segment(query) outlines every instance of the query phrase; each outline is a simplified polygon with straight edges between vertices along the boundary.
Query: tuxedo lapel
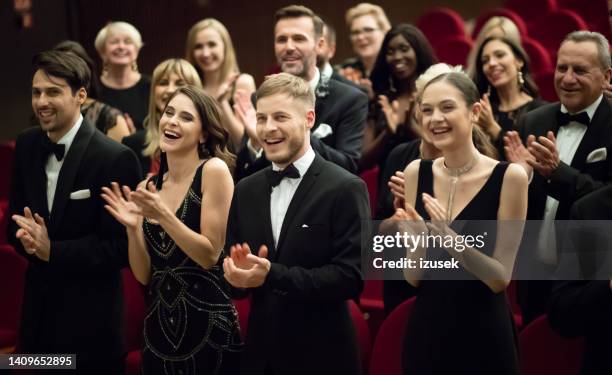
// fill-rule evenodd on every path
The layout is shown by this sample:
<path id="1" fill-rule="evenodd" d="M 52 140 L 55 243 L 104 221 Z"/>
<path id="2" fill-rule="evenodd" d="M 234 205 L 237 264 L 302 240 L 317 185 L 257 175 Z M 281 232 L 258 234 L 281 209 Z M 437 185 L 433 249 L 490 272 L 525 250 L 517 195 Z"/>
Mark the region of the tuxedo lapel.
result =
<path id="1" fill-rule="evenodd" d="M 88 122 L 84 120 L 81 125 L 65 157 L 64 162 L 60 170 L 53 202 L 51 213 L 50 233 L 54 233 L 58 228 L 61 222 L 66 205 L 68 201 L 71 190 L 73 188 L 76 176 L 80 166 L 80 163 L 86 151 L 91 139 L 94 134 L 95 130 Z M 104 155 L 99 156 L 104 158 Z"/>
<path id="2" fill-rule="evenodd" d="M 316 182 L 317 178 L 321 171 L 322 160 L 320 156 L 316 155 L 312 164 L 304 176 L 297 189 L 290 203 L 284 218 L 279 237 L 277 249 L 277 256 L 281 249 L 287 232 L 287 231 L 300 207 L 302 207 L 302 202 Z"/>
<path id="3" fill-rule="evenodd" d="M 605 97 L 604 97 L 597 109 L 589 126 L 580 143 L 572 160 L 571 165 L 572 167 L 581 171 L 584 170 L 588 154 L 597 148 L 605 139 L 605 128 L 611 125 L 611 124 L 605 122 L 610 119 L 610 108 L 608 102 Z"/>

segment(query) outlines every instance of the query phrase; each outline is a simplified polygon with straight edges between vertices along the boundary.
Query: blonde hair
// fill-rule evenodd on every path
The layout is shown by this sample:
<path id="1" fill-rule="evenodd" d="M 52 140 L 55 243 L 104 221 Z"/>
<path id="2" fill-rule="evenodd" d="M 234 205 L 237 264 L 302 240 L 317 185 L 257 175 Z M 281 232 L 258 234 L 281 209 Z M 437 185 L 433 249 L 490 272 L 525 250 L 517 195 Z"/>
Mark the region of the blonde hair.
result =
<path id="1" fill-rule="evenodd" d="M 510 40 L 519 46 L 522 46 L 520 31 L 514 22 L 509 18 L 501 16 L 496 16 L 490 18 L 482 27 L 475 39 L 473 47 L 468 57 L 468 74 L 471 78 L 475 76 L 476 62 L 478 50 L 479 50 L 481 45 L 488 37 L 492 36 L 492 31 L 500 28 L 503 34 L 502 36 Z"/>
<path id="2" fill-rule="evenodd" d="M 229 32 L 223 24 L 214 18 L 207 18 L 198 22 L 192 26 L 188 33 L 186 44 L 186 60 L 192 64 L 201 75 L 202 80 L 205 81 L 205 77 L 204 74 L 199 67 L 193 56 L 196 42 L 197 34 L 201 31 L 207 28 L 211 28 L 218 32 L 224 45 L 224 57 L 220 68 L 221 72 L 220 77 L 222 81 L 226 81 L 230 75 L 239 73 L 239 69 L 235 51 Z"/>
<path id="3" fill-rule="evenodd" d="M 134 26 L 129 23 L 121 21 L 117 21 L 113 22 L 110 22 L 104 27 L 99 31 L 95 39 L 94 44 L 97 51 L 102 59 L 105 51 L 105 44 L 109 34 L 116 32 L 120 32 L 126 34 L 134 43 L 139 50 L 143 45 L 142 38 L 140 32 Z"/>
<path id="4" fill-rule="evenodd" d="M 310 86 L 308 82 L 301 78 L 288 73 L 281 73 L 267 76 L 256 92 L 256 96 L 257 100 L 270 96 L 278 94 L 284 94 L 289 96 L 294 99 L 301 101 L 309 107 L 314 108 L 315 102 L 315 95 L 313 90 Z"/>
<path id="5" fill-rule="evenodd" d="M 159 132 L 158 125 L 162 114 L 156 105 L 155 94 L 155 89 L 161 80 L 173 73 L 177 75 L 184 80 L 186 85 L 191 85 L 202 88 L 202 83 L 194 67 L 187 61 L 183 59 L 174 58 L 165 60 L 156 67 L 153 73 L 149 98 L 148 114 L 144 121 L 144 125 L 146 132 L 145 148 L 143 151 L 143 156 L 152 156 L 156 155 L 159 149 Z"/>
<path id="6" fill-rule="evenodd" d="M 352 23 L 356 18 L 367 15 L 371 15 L 376 21 L 380 29 L 385 33 L 390 30 L 391 26 L 389 21 L 382 7 L 369 3 L 361 3 L 347 10 L 345 17 L 347 28 L 351 28 Z"/>

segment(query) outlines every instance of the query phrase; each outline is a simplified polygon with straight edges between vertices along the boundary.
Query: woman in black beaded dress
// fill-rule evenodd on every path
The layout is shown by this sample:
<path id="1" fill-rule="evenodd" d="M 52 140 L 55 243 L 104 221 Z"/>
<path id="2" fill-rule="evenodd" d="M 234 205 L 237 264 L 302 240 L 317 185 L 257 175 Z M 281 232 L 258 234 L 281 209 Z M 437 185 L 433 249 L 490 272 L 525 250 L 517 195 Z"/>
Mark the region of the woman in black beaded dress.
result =
<path id="1" fill-rule="evenodd" d="M 143 374 L 236 374 L 238 367 L 241 344 L 236 310 L 223 286 L 220 259 L 224 243 L 227 220 L 233 189 L 233 183 L 228 165 L 233 165 L 233 156 L 227 151 L 228 133 L 222 126 L 217 104 L 198 87 L 186 86 L 177 90 L 166 105 L 159 123 L 160 145 L 162 156 L 160 173 L 141 183 L 135 192 L 116 184 L 102 191 L 110 213 L 127 229 L 130 266 L 137 280 L 147 286 L 147 311 L 144 324 Z"/>
<path id="2" fill-rule="evenodd" d="M 415 160 L 405 169 L 405 210 L 410 221 L 408 231 L 436 236 L 479 235 L 489 232 L 482 245 L 457 246 L 446 242 L 437 246 L 421 247 L 407 251 L 407 257 L 419 263 L 419 259 L 457 262 L 457 268 L 430 270 L 419 267 L 405 269 L 404 274 L 407 281 L 417 289 L 417 299 L 407 323 L 403 358 L 405 374 L 502 374 L 513 375 L 519 373 L 518 357 L 512 316 L 506 301 L 505 290 L 510 281 L 514 262 L 520 242 L 527 205 L 527 176 L 520 166 L 497 161 L 480 153 L 474 145 L 472 132 L 481 110 L 478 90 L 465 73 L 453 72 L 436 77 L 425 86 L 419 103 L 422 125 L 443 156 L 434 160 Z"/>

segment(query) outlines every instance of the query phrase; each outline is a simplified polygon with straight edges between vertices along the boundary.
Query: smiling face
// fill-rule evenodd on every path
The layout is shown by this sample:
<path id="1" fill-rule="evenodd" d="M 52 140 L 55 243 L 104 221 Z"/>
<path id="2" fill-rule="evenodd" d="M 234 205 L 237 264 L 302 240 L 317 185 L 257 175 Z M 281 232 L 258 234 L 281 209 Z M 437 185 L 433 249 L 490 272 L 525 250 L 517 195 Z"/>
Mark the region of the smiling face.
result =
<path id="1" fill-rule="evenodd" d="M 80 89 L 73 95 L 70 87 L 65 79 L 48 75 L 42 70 L 38 70 L 33 77 L 32 88 L 32 105 L 33 111 L 40 123 L 42 130 L 48 133 L 51 139 L 57 141 L 75 124 L 79 116 L 81 107 L 87 96 L 84 88 Z"/>
<path id="2" fill-rule="evenodd" d="M 478 102 L 470 109 L 467 107 L 466 102 L 461 92 L 453 85 L 444 81 L 439 81 L 433 83 L 426 87 L 423 93 L 420 108 L 421 123 L 424 131 L 435 147 L 443 151 L 459 149 L 471 140 L 472 132 L 472 123 L 477 119 L 480 109 Z"/>
<path id="3" fill-rule="evenodd" d="M 193 102 L 185 94 L 177 94 L 168 104 L 160 120 L 159 126 L 160 134 L 160 150 L 170 153 L 180 153 L 197 152 L 198 145 L 204 142 L 201 119 Z"/>
<path id="4" fill-rule="evenodd" d="M 155 104 L 159 112 L 162 112 L 172 94 L 179 88 L 187 84 L 183 78 L 174 72 L 170 72 L 170 73 L 163 76 L 154 87 L 155 99 Z"/>
<path id="5" fill-rule="evenodd" d="M 558 53 L 557 63 L 554 76 L 555 89 L 559 98 L 561 103 L 572 113 L 580 111 L 592 104 L 603 92 L 605 83 L 610 79 L 610 74 L 609 70 L 605 70 L 600 66 L 598 58 L 598 52 L 595 43 L 588 41 L 580 42 L 566 41 L 561 46 Z"/>
<path id="6" fill-rule="evenodd" d="M 129 35 L 120 31 L 114 31 L 110 30 L 104 44 L 104 53 L 103 58 L 104 62 L 111 65 L 124 66 L 132 65 L 137 59 L 139 50 L 135 43 Z"/>
<path id="7" fill-rule="evenodd" d="M 217 71 L 222 66 L 225 56 L 225 46 L 219 33 L 213 27 L 208 27 L 198 32 L 195 39 L 195 43 L 193 53 L 193 57 L 198 66 L 204 73 Z"/>
<path id="8" fill-rule="evenodd" d="M 280 93 L 264 97 L 257 101 L 257 121 L 256 130 L 258 138 L 265 152 L 266 158 L 283 169 L 290 164 L 304 155 L 310 144 L 309 131 L 314 124 L 314 109 L 308 108 L 306 104 L 285 94 Z"/>
<path id="9" fill-rule="evenodd" d="M 498 88 L 510 85 L 518 85 L 518 73 L 525 63 L 516 58 L 510 46 L 502 41 L 494 39 L 490 41 L 484 46 L 480 57 L 482 64 L 482 68 L 483 72 L 491 86 Z"/>
<path id="10" fill-rule="evenodd" d="M 392 73 L 396 79 L 401 80 L 410 78 L 415 72 L 417 65 L 417 58 L 414 50 L 410 44 L 401 33 L 392 38 L 389 42 L 386 53 L 386 61 L 389 65 Z"/>
<path id="11" fill-rule="evenodd" d="M 308 80 L 312 79 L 315 73 L 317 50 L 322 42 L 322 38 L 315 39 L 314 23 L 310 17 L 282 18 L 275 24 L 275 37 L 274 42 L 275 54 L 282 71 Z"/>
<path id="12" fill-rule="evenodd" d="M 368 14 L 357 17 L 352 21 L 350 29 L 350 36 L 353 49 L 358 56 L 363 59 L 374 58 L 377 56 L 383 42 L 385 33 L 380 28 L 374 16 Z"/>

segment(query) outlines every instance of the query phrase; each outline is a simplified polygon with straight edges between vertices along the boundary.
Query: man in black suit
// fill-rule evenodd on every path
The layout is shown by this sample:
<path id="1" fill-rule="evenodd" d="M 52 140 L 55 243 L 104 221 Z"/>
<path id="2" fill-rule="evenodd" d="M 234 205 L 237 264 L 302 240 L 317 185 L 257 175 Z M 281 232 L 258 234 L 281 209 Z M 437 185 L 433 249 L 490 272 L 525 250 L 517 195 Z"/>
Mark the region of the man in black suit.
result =
<path id="1" fill-rule="evenodd" d="M 557 239 L 553 224 L 554 220 L 568 220 L 572 203 L 582 196 L 599 188 L 612 180 L 612 160 L 606 157 L 612 150 L 612 110 L 610 104 L 603 96 L 604 89 L 610 78 L 610 55 L 608 41 L 599 33 L 584 31 L 569 33 L 559 48 L 554 80 L 555 88 L 560 101 L 539 108 L 524 115 L 518 123 L 528 148 L 523 147 L 517 132 L 509 132 L 506 141 L 506 152 L 509 160 L 521 163 L 533 177 L 529 191 L 528 219 L 544 221 L 537 242 L 537 249 L 531 248 L 521 252 L 518 263 L 520 272 L 521 263 L 530 265 L 540 269 L 554 269 L 557 263 Z M 544 312 L 551 284 L 544 282 L 519 283 L 519 297 L 525 320 L 529 321 Z M 541 274 L 520 276 L 540 278 Z"/>
<path id="2" fill-rule="evenodd" d="M 282 73 L 268 78 L 257 91 L 257 135 L 272 165 L 240 181 L 236 187 L 229 218 L 226 244 L 231 255 L 224 260 L 225 277 L 233 287 L 253 294 L 242 372 L 250 375 L 265 374 L 336 374 L 351 375 L 360 373 L 360 363 L 354 329 L 346 301 L 358 297 L 363 285 L 360 267 L 360 232 L 369 230 L 369 204 L 365 185 L 361 179 L 314 153 L 310 143 L 310 132 L 315 122 L 314 95 L 310 86 L 303 80 L 290 74 Z"/>
<path id="3" fill-rule="evenodd" d="M 357 172 L 357 163 L 361 155 L 363 134 L 366 122 L 368 107 L 368 100 L 366 95 L 356 88 L 330 78 L 324 79 L 317 68 L 316 63 L 317 50 L 323 41 L 322 35 L 323 23 L 310 9 L 302 6 L 292 5 L 280 9 L 275 16 L 275 54 L 282 71 L 302 78 L 310 84 L 316 95 L 316 118 L 311 135 L 311 144 L 314 150 L 325 159 L 334 163 L 351 172 Z M 266 158 L 261 153 L 262 149 L 254 132 L 255 125 L 245 124 L 245 130 L 249 136 L 249 140 L 238 156 L 236 174 L 239 179 L 267 166 Z"/>
<path id="4" fill-rule="evenodd" d="M 608 374 L 612 373 L 612 362 L 609 357 L 612 352 L 612 280 L 601 280 L 601 276 L 610 277 L 610 257 L 608 241 L 603 241 L 605 249 L 594 249 L 594 237 L 610 237 L 606 232 L 606 222 L 597 222 L 598 229 L 604 233 L 594 233 L 590 231 L 589 235 L 577 238 L 576 243 L 581 244 L 578 249 L 579 253 L 579 263 L 583 272 L 581 276 L 585 279 L 559 282 L 554 285 L 548 311 L 548 317 L 552 327 L 562 335 L 566 337 L 585 337 L 585 350 L 581 374 L 585 375 Z M 612 184 L 588 194 L 579 200 L 573 205 L 571 212 L 571 220 L 612 220 Z M 596 255 L 594 250 L 604 250 L 608 259 L 603 262 L 592 257 L 601 258 L 602 252 Z M 607 264 L 608 268 L 602 269 L 602 264 Z M 593 277 L 598 273 L 600 277 Z"/>
<path id="5" fill-rule="evenodd" d="M 99 189 L 114 181 L 134 187 L 140 179 L 140 168 L 133 152 L 108 138 L 83 119 L 80 108 L 86 98 L 91 74 L 85 62 L 73 54 L 55 51 L 37 54 L 33 61 L 32 108 L 41 126 L 25 130 L 16 140 L 10 209 L 12 220 L 8 228 L 8 237 L 13 245 L 28 261 L 18 349 L 25 353 L 75 353 L 77 370 L 69 373 L 90 374 L 122 374 L 124 368 L 122 289 L 120 270 L 128 264 L 126 236 L 120 225 L 105 211 Z"/>

